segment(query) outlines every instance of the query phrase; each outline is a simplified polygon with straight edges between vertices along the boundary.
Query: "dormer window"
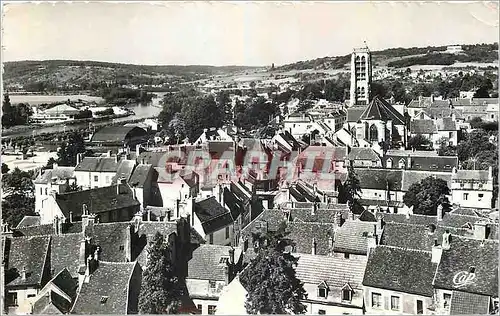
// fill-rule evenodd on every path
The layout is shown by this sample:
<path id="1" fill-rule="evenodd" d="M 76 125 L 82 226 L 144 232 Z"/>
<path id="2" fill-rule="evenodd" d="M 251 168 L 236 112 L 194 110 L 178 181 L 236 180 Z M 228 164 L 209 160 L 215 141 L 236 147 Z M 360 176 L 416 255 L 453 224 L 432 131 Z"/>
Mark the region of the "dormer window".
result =
<path id="1" fill-rule="evenodd" d="M 473 227 L 472 227 L 471 223 L 468 222 L 461 227 L 467 229 L 472 230 Z"/>
<path id="2" fill-rule="evenodd" d="M 470 268 L 469 266 L 469 272 L 470 274 L 474 274 L 475 272 L 475 266 L 471 266 Z"/>
<path id="3" fill-rule="evenodd" d="M 351 301 L 352 299 L 353 290 L 349 284 L 347 282 L 342 289 L 341 293 L 342 297 L 342 301 Z"/>
<path id="4" fill-rule="evenodd" d="M 318 297 L 323 298 L 327 298 L 328 294 L 328 287 L 326 283 L 324 281 L 318 285 L 318 289 L 317 294 L 318 292 Z"/>
<path id="5" fill-rule="evenodd" d="M 107 296 L 101 296 L 100 301 L 101 304 L 105 304 L 107 301 L 109 297 Z"/>

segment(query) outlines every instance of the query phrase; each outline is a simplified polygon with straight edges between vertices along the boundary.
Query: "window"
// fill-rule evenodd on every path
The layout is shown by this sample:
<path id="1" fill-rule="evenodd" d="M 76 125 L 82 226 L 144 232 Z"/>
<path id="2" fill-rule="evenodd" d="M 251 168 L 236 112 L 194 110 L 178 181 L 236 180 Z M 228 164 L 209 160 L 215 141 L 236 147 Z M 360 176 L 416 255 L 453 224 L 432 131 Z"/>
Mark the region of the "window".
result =
<path id="1" fill-rule="evenodd" d="M 49 189 L 45 188 L 45 195 L 48 195 L 48 190 Z"/>
<path id="2" fill-rule="evenodd" d="M 470 194 L 466 193 L 463 193 L 463 200 L 468 200 L 468 195 Z"/>
<path id="3" fill-rule="evenodd" d="M 478 194 L 478 200 L 481 201 L 484 195 L 485 194 Z"/>
<path id="4" fill-rule="evenodd" d="M 122 244 L 119 248 L 120 250 L 124 250 L 124 246 Z"/>
<path id="5" fill-rule="evenodd" d="M 326 315 L 326 311 L 321 309 L 318 310 L 318 315 Z"/>
<path id="6" fill-rule="evenodd" d="M 108 296 L 101 296 L 100 302 L 101 304 L 105 304 L 107 302 L 108 298 Z"/>
<path id="7" fill-rule="evenodd" d="M 391 310 L 399 310 L 400 308 L 400 298 L 397 296 L 391 296 Z"/>
<path id="8" fill-rule="evenodd" d="M 443 296 L 443 306 L 446 310 L 447 309 L 450 307 L 451 296 L 452 295 L 448 293 L 444 293 Z"/>
<path id="9" fill-rule="evenodd" d="M 96 174 L 94 177 L 94 182 L 98 182 L 98 177 Z"/>
<path id="10" fill-rule="evenodd" d="M 246 251 L 248 248 L 248 240 L 247 238 L 244 242 L 244 250 L 242 251 Z"/>
<path id="11" fill-rule="evenodd" d="M 382 307 L 382 303 L 381 294 L 377 293 L 372 293 L 372 308 L 380 308 Z"/>
<path id="12" fill-rule="evenodd" d="M 209 281 L 210 290 L 211 288 L 212 290 L 216 288 L 216 281 L 210 280 Z"/>
<path id="13" fill-rule="evenodd" d="M 209 305 L 208 308 L 208 314 L 210 315 L 215 314 L 216 308 L 216 306 L 214 305 Z"/>
<path id="14" fill-rule="evenodd" d="M 34 294 L 29 294 L 28 293 L 27 298 L 31 298 L 37 296 Z"/>
<path id="15" fill-rule="evenodd" d="M 483 186 L 483 184 L 478 184 L 478 188 L 480 188 L 480 190 Z"/>
<path id="16" fill-rule="evenodd" d="M 213 234 L 210 234 L 209 237 L 209 244 L 213 244 Z"/>
<path id="17" fill-rule="evenodd" d="M 327 289 L 323 287 L 319 287 L 318 290 L 318 297 L 325 298 L 327 297 Z"/>
<path id="18" fill-rule="evenodd" d="M 198 304 L 197 307 L 198 312 L 201 314 L 202 314 L 202 305 L 200 304 Z"/>
<path id="19" fill-rule="evenodd" d="M 463 188 L 464 187 L 464 183 L 460 183 L 460 187 Z"/>
<path id="20" fill-rule="evenodd" d="M 219 262 L 220 264 L 224 264 L 228 263 L 229 259 L 228 257 L 221 257 Z"/>
<path id="21" fill-rule="evenodd" d="M 230 238 L 230 230 L 229 226 L 225 228 L 225 237 L 226 239 Z"/>
<path id="22" fill-rule="evenodd" d="M 349 253 L 344 253 L 344 257 L 345 259 L 349 259 Z"/>
<path id="23" fill-rule="evenodd" d="M 342 300 L 345 301 L 351 301 L 351 294 L 352 294 L 350 289 L 343 289 L 342 292 Z"/>
<path id="24" fill-rule="evenodd" d="M 10 306 L 18 306 L 18 304 L 17 293 L 15 292 L 13 293 L 8 293 L 7 296 L 7 305 Z"/>
<path id="25" fill-rule="evenodd" d="M 416 302 L 417 314 L 423 314 L 423 301 L 421 300 L 417 300 Z"/>

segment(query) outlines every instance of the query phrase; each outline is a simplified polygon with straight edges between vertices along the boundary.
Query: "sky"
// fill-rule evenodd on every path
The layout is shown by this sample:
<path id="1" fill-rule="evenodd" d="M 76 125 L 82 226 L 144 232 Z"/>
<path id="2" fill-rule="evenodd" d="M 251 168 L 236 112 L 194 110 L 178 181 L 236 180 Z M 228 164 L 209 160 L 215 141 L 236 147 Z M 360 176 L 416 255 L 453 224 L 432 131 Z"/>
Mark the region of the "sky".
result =
<path id="1" fill-rule="evenodd" d="M 384 2 L 241 2 L 156 2 L 132 3 L 106 2 L 41 4 L 29 3 L 4 3 L 3 12 L 2 61 L 59 59 L 90 60 L 151 65 L 236 65 L 259 66 L 278 65 L 315 58 L 349 54 L 353 48 L 364 46 L 364 40 L 372 51 L 386 48 L 498 42 L 499 33 L 498 2 L 434 2 L 428 3 Z"/>

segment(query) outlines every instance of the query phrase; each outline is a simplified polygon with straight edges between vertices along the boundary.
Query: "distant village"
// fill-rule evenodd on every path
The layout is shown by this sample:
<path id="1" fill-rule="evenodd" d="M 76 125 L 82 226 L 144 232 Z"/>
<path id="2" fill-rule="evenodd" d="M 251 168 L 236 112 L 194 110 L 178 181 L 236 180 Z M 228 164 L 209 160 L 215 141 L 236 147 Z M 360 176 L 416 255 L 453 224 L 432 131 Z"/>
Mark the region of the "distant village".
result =
<path id="1" fill-rule="evenodd" d="M 57 150 L 39 162 L 26 162 L 26 168 L 34 171 L 35 215 L 24 216 L 14 228 L 4 223 L 2 244 L 3 310 L 12 315 L 45 314 L 140 314 L 140 293 L 145 287 L 145 273 L 152 263 L 148 259 L 158 232 L 162 235 L 177 278 L 184 288 L 177 313 L 187 314 L 243 315 L 249 312 L 246 305 L 257 292 L 249 276 L 264 272 L 252 271 L 275 236 L 285 232 L 279 242 L 287 242 L 279 252 L 296 259 L 295 274 L 304 291 L 299 300 L 308 315 L 383 315 L 416 314 L 421 315 L 498 314 L 498 168 L 481 160 L 480 152 L 465 162 L 457 152 L 443 153 L 481 130 L 474 122 L 498 124 L 499 98 L 477 98 L 474 91 L 461 91 L 459 98 L 421 97 L 404 104 L 372 94 L 372 80 L 393 74 L 374 70 L 370 49 L 353 49 L 350 66 L 350 90 L 347 102 L 309 100 L 312 104 L 304 111 L 298 98 L 279 105 L 283 116 L 271 117 L 269 125 L 274 132 L 244 131 L 232 123 L 219 128 L 207 126 L 195 141 L 166 145 L 158 120 L 149 119 L 139 123 L 100 126 L 85 138 L 85 144 L 95 149 L 92 156 L 79 151 L 73 166 L 60 166 L 55 162 L 45 169 L 48 157 L 57 158 Z M 233 104 L 248 97 L 232 91 L 255 90 L 260 97 L 270 100 L 269 85 L 281 92 L 304 83 L 295 78 L 277 78 L 248 85 L 237 84 L 233 87 L 213 81 L 195 87 L 207 94 L 228 91 Z M 34 112 L 33 119 L 44 122 L 72 120 L 80 111 L 73 105 L 63 104 L 53 108 Z M 499 138 L 492 134 L 484 141 L 495 147 Z M 414 80 L 426 80 L 423 74 L 413 71 Z M 449 47 L 451 53 L 460 53 L 460 46 Z M 125 115 L 126 111 L 118 107 L 111 112 Z M 104 110 L 97 107 L 88 107 L 93 114 Z M 7 142 L 2 150 L 16 152 Z M 270 273 L 267 279 L 280 278 Z"/>

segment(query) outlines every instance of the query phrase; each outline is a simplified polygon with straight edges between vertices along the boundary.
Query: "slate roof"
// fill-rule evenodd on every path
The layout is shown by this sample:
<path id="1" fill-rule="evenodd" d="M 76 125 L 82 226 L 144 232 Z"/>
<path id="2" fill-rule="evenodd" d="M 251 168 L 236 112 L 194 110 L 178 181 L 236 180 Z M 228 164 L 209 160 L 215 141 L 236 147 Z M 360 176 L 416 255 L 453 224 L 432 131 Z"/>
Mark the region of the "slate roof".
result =
<path id="1" fill-rule="evenodd" d="M 234 248 L 235 252 L 235 262 L 238 262 L 241 255 L 241 251 L 230 246 L 215 245 L 209 244 L 203 244 L 193 251 L 192 258 L 188 263 L 188 279 L 210 280 L 217 281 L 225 281 L 224 267 L 227 265 L 220 262 L 221 257 L 229 257 L 229 250 Z"/>
<path id="2" fill-rule="evenodd" d="M 450 109 L 448 105 L 444 106 L 434 106 L 423 109 L 424 112 L 430 117 L 434 119 L 447 117 L 451 117 L 452 114 L 455 114 L 455 117 L 459 119 L 463 118 L 463 111 L 460 109 L 453 109 L 455 108 Z"/>
<path id="3" fill-rule="evenodd" d="M 23 217 L 23 218 L 19 223 L 16 228 L 18 228 L 34 226 L 40 225 L 40 216 L 29 216 L 27 215 Z"/>
<path id="4" fill-rule="evenodd" d="M 49 295 L 51 296 L 50 301 L 47 295 L 45 295 L 37 300 L 33 305 L 32 313 L 35 314 L 49 315 L 54 314 L 64 314 L 68 313 L 71 307 L 71 303 L 61 296 L 54 291 L 50 291 Z"/>
<path id="5" fill-rule="evenodd" d="M 335 236 L 334 247 L 335 252 L 351 253 L 354 254 L 366 255 L 368 250 L 368 236 L 376 231 L 375 226 L 376 224 L 372 222 L 356 221 L 349 220 L 345 222 L 338 230 Z M 378 232 L 379 235 L 382 232 Z"/>
<path id="6" fill-rule="evenodd" d="M 145 130 L 141 128 L 134 126 L 109 126 L 99 129 L 92 137 L 91 142 L 121 142 L 125 140 L 128 136 L 133 134 L 143 136 L 147 134 Z"/>
<path id="7" fill-rule="evenodd" d="M 436 122 L 436 124 L 438 131 L 456 131 L 457 129 L 456 123 L 453 119 L 452 117 L 445 117 L 438 119 Z"/>
<path id="8" fill-rule="evenodd" d="M 124 178 L 128 181 L 130 178 L 136 164 L 134 160 L 121 160 L 118 166 L 115 174 L 112 179 L 112 184 L 116 184 L 118 179 Z"/>
<path id="9" fill-rule="evenodd" d="M 490 303 L 490 297 L 483 295 L 476 294 L 459 291 L 453 291 L 450 306 L 450 315 L 485 315 L 489 314 L 488 307 Z"/>
<path id="10" fill-rule="evenodd" d="M 364 112 L 366 108 L 366 107 L 354 106 L 352 107 L 347 109 L 347 117 L 346 121 L 349 122 L 355 122 L 359 121 L 361 116 Z"/>
<path id="11" fill-rule="evenodd" d="M 72 115 L 78 114 L 80 111 L 77 109 L 64 103 L 65 104 L 60 104 L 52 107 L 43 111 L 44 114 L 48 114 L 55 115 L 59 114 Z"/>
<path id="12" fill-rule="evenodd" d="M 44 269 L 46 269 L 46 258 L 48 254 L 50 242 L 50 236 L 38 236 L 36 237 L 19 237 L 11 239 L 10 252 L 6 269 L 12 269 L 18 272 L 18 277 L 17 277 L 6 285 L 7 288 L 17 286 L 42 285 L 44 274 Z M 23 281 L 20 274 L 23 269 L 25 267 L 26 275 L 26 279 Z"/>
<path id="13" fill-rule="evenodd" d="M 138 255 L 137 260 L 142 266 L 146 266 L 147 252 L 149 243 L 157 232 L 163 235 L 165 240 L 168 240 L 168 238 L 172 233 L 177 234 L 178 232 L 177 227 L 177 223 L 173 221 L 169 222 L 141 222 L 139 226 L 138 236 L 142 243 L 140 242 L 134 246 L 132 250 L 135 255 Z M 191 227 L 190 233 L 191 241 L 196 244 L 201 243 L 198 238 L 198 236 L 193 232 L 197 231 Z M 114 249 L 117 258 L 120 258 L 122 255 L 116 247 Z M 126 231 L 124 228 L 123 230 L 124 234 Z M 124 238 L 124 235 L 121 235 L 121 238 Z M 205 241 L 201 238 L 202 242 Z M 125 240 L 121 243 L 124 244 Z"/>
<path id="14" fill-rule="evenodd" d="M 380 157 L 373 149 L 369 148 L 358 147 L 354 147 L 350 149 L 350 151 L 348 157 L 349 160 L 367 160 L 376 161 L 380 160 Z"/>
<path id="15" fill-rule="evenodd" d="M 428 225 L 432 224 L 437 225 L 437 216 L 432 216 L 416 214 L 410 215 L 408 218 L 405 214 L 387 213 L 380 213 L 376 216 L 381 216 L 386 224 L 387 223 L 394 222 L 398 223 L 402 223 L 418 225 Z"/>
<path id="16" fill-rule="evenodd" d="M 313 241 L 314 240 L 316 244 L 316 255 L 328 255 L 332 249 L 330 249 L 329 238 L 334 236 L 334 232 L 336 225 L 332 223 L 297 222 L 299 221 L 290 223 L 287 227 L 289 233 L 286 237 L 294 241 L 295 248 L 294 252 L 298 253 L 311 254 Z"/>
<path id="17" fill-rule="evenodd" d="M 161 166 L 160 163 L 163 157 L 169 154 L 166 150 L 161 152 L 142 152 L 137 159 L 140 162 L 146 164 L 151 164 L 156 167 L 160 167 L 164 168 L 166 166 Z"/>
<path id="18" fill-rule="evenodd" d="M 391 120 L 393 123 L 393 125 L 405 125 L 405 120 L 403 116 L 391 105 L 385 100 L 379 96 L 375 96 L 370 103 L 363 112 L 360 117 L 361 120 L 380 120 L 385 121 Z"/>
<path id="19" fill-rule="evenodd" d="M 408 169 L 416 170 L 429 171 L 451 172 L 454 167 L 457 168 L 458 166 L 458 156 L 431 156 L 411 156 L 411 166 L 408 166 Z M 392 159 L 392 169 L 399 169 L 399 162 L 402 158 L 405 162 L 405 166 L 407 166 L 408 157 L 401 156 L 388 154 L 383 158 L 383 163 L 386 167 L 388 158 Z"/>
<path id="20" fill-rule="evenodd" d="M 60 270 L 57 274 L 50 282 L 57 286 L 60 289 L 69 296 L 73 298 L 75 298 L 77 290 L 78 284 L 76 277 L 75 279 L 65 267 L 64 269 Z"/>
<path id="21" fill-rule="evenodd" d="M 361 189 L 371 189 L 386 190 L 387 186 L 387 183 L 389 183 L 389 189 L 393 191 L 401 191 L 403 177 L 402 170 L 381 169 L 367 168 L 357 168 L 355 171 L 360 181 Z"/>
<path id="22" fill-rule="evenodd" d="M 460 169 L 462 170 L 457 170 L 456 174 L 453 174 L 452 179 L 455 180 L 474 180 L 479 181 L 477 180 L 488 181 L 489 179 L 489 175 L 488 170 L 466 170 Z"/>
<path id="23" fill-rule="evenodd" d="M 437 128 L 435 124 L 434 120 L 422 119 L 419 119 L 411 121 L 410 125 L 412 134 L 433 134 L 437 133 Z"/>
<path id="24" fill-rule="evenodd" d="M 127 261 L 125 250 L 127 235 L 127 228 L 133 223 L 129 222 L 117 222 L 113 223 L 101 223 L 93 225 L 93 243 L 101 248 L 101 251 L 99 255 L 101 260 L 109 262 L 123 262 Z"/>
<path id="25" fill-rule="evenodd" d="M 347 259 L 341 257 L 325 256 L 300 254 L 298 255 L 299 259 L 295 269 L 297 278 L 302 282 L 308 284 L 318 285 L 322 282 L 326 282 L 327 285 L 331 287 L 341 288 L 347 283 L 355 290 L 362 290 L 362 284 L 363 276 L 367 262 L 365 258 Z"/>
<path id="26" fill-rule="evenodd" d="M 153 169 L 153 165 L 149 164 L 141 164 L 136 166 L 128 182 L 133 187 L 143 188 L 147 180 L 148 176 Z"/>
<path id="27" fill-rule="evenodd" d="M 24 236 L 32 236 L 51 235 L 54 233 L 53 229 L 54 229 L 52 224 L 42 224 L 44 225 L 39 225 L 23 227 L 17 228 L 13 230 L 15 237 Z M 82 232 L 82 227 L 81 222 L 75 222 L 73 223 L 63 223 L 63 232 L 66 234 Z"/>
<path id="28" fill-rule="evenodd" d="M 363 281 L 363 285 L 383 289 L 424 296 L 428 297 L 432 297 L 433 293 L 432 281 L 437 265 L 431 262 L 431 252 L 412 250 L 386 246 L 378 246 L 370 251 Z"/>
<path id="29" fill-rule="evenodd" d="M 296 149 L 300 148 L 300 144 L 297 141 L 291 134 L 290 132 L 285 130 L 286 131 L 284 131 L 278 134 L 284 139 L 282 140 L 286 141 L 292 148 L 292 150 L 298 150 Z"/>
<path id="30" fill-rule="evenodd" d="M 451 235 L 450 250 L 444 250 L 441 259 L 433 284 L 438 289 L 458 290 L 466 292 L 491 296 L 498 296 L 498 240 L 494 241 L 487 240 L 483 241 Z M 469 272 L 471 267 L 475 267 L 475 278 L 470 282 L 464 285 L 458 287 L 453 282 L 454 276 L 460 272 Z"/>
<path id="31" fill-rule="evenodd" d="M 75 167 L 67 167 L 57 166 L 52 169 L 48 169 L 44 170 L 42 174 L 38 175 L 34 182 L 36 184 L 47 184 L 51 182 L 53 178 L 57 178 L 57 180 L 64 180 L 69 179 L 74 177 L 74 173 Z"/>
<path id="32" fill-rule="evenodd" d="M 225 209 L 213 196 L 202 201 L 196 202 L 194 207 L 194 211 L 198 217 L 206 234 L 209 234 L 214 232 L 233 223 L 234 221 L 229 210 Z"/>
<path id="33" fill-rule="evenodd" d="M 226 155 L 234 155 L 234 142 L 230 141 L 208 141 L 208 150 L 212 158 L 221 158 L 223 154 L 225 154 L 224 158 L 229 157 Z"/>
<path id="34" fill-rule="evenodd" d="M 407 192 L 412 184 L 419 182 L 424 179 L 430 176 L 434 176 L 447 182 L 449 189 L 451 186 L 452 173 L 447 172 L 427 171 L 413 170 L 403 170 L 402 173 L 403 175 L 402 180 L 402 185 L 401 190 Z"/>
<path id="35" fill-rule="evenodd" d="M 98 172 L 111 172 L 115 173 L 118 169 L 120 163 L 116 157 L 84 157 L 82 161 L 75 167 L 74 171 Z"/>
<path id="36" fill-rule="evenodd" d="M 76 218 L 81 217 L 83 210 L 83 204 L 86 204 L 89 212 L 97 214 L 114 210 L 141 205 L 138 201 L 133 198 L 132 192 L 128 185 L 119 184 L 121 194 L 117 194 L 117 186 L 112 186 L 60 194 L 56 194 L 56 202 L 67 219 L 69 216 L 70 212 L 73 212 L 73 217 Z"/>
<path id="37" fill-rule="evenodd" d="M 80 248 L 81 242 L 85 236 L 80 233 L 73 234 L 52 235 L 52 237 L 50 248 L 50 255 L 51 269 L 56 273 L 64 269 L 68 270 L 72 277 L 76 278 L 78 275 Z"/>
<path id="38" fill-rule="evenodd" d="M 141 270 L 137 262 L 125 263 L 114 263 L 101 261 L 97 269 L 90 278 L 89 283 L 84 283 L 78 295 L 74 305 L 71 311 L 74 314 L 128 314 L 127 305 L 129 293 L 129 279 L 136 268 L 140 274 Z M 108 297 L 105 303 L 101 303 L 101 298 L 104 296 Z"/>

